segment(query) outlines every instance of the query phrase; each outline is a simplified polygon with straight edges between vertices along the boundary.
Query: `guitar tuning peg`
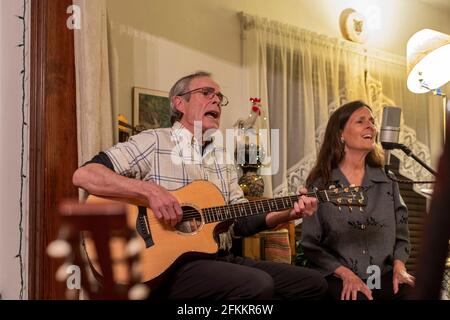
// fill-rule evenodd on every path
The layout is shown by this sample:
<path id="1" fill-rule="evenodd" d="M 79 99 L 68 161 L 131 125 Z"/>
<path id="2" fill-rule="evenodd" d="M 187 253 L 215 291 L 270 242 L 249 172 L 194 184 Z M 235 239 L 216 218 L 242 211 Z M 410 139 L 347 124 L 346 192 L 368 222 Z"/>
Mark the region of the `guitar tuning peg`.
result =
<path id="1" fill-rule="evenodd" d="M 128 296 L 130 300 L 143 300 L 147 298 L 148 298 L 149 295 L 151 290 L 150 289 L 147 285 L 141 284 L 137 284 L 130 288 L 129 293 L 128 291 Z"/>
<path id="2" fill-rule="evenodd" d="M 139 254 L 142 249 L 142 243 L 139 239 L 135 238 L 132 238 L 128 243 L 126 247 L 126 253 L 127 257 L 131 258 L 135 257 Z"/>
<path id="3" fill-rule="evenodd" d="M 70 266 L 70 264 L 66 262 L 67 263 L 63 263 L 57 270 L 55 274 L 55 276 L 56 280 L 60 282 L 64 282 L 67 278 L 69 274 L 68 272 L 67 272 Z"/>
<path id="4" fill-rule="evenodd" d="M 329 189 L 334 189 L 337 187 L 335 185 L 331 185 L 330 184 Z"/>
<path id="5" fill-rule="evenodd" d="M 349 211 L 352 212 L 353 209 L 350 205 L 349 207 Z"/>
<path id="6" fill-rule="evenodd" d="M 360 212 L 363 213 L 364 213 L 363 207 L 359 207 Z"/>
<path id="7" fill-rule="evenodd" d="M 349 192 L 349 188 L 347 187 L 345 187 L 344 190 L 344 192 L 348 193 Z"/>
<path id="8" fill-rule="evenodd" d="M 51 242 L 47 247 L 47 253 L 50 257 L 55 258 L 64 258 L 68 256 L 69 256 L 72 251 L 72 247 L 71 246 L 66 240 L 59 239 Z"/>

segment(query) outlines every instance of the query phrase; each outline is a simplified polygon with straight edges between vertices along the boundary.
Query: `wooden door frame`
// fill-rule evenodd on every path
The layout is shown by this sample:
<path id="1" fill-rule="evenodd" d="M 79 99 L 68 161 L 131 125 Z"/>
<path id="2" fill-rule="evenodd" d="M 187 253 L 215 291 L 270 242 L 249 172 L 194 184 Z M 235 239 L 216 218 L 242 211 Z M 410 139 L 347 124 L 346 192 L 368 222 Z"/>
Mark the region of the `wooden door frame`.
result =
<path id="1" fill-rule="evenodd" d="M 55 281 L 55 273 L 61 262 L 49 259 L 46 253 L 47 244 L 57 238 L 59 229 L 59 215 L 57 207 L 61 199 L 77 197 L 77 190 L 72 184 L 72 175 L 77 166 L 77 137 L 74 38 L 73 31 L 67 28 L 66 23 L 68 18 L 67 9 L 72 4 L 72 0 L 31 0 L 30 70 L 30 158 L 29 191 L 29 250 L 28 295 L 29 299 L 63 299 L 64 285 Z"/>

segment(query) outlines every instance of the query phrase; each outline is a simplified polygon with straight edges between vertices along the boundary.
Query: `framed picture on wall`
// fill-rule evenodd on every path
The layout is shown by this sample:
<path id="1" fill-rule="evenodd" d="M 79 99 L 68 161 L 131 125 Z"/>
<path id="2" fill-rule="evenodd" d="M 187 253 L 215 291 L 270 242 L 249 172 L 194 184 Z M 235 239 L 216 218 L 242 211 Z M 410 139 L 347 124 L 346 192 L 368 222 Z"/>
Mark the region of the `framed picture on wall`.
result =
<path id="1" fill-rule="evenodd" d="M 133 87 L 133 124 L 137 131 L 141 131 L 149 129 L 171 127 L 170 120 L 171 115 L 170 106 L 168 95 L 168 92 L 161 91 L 137 87 Z"/>

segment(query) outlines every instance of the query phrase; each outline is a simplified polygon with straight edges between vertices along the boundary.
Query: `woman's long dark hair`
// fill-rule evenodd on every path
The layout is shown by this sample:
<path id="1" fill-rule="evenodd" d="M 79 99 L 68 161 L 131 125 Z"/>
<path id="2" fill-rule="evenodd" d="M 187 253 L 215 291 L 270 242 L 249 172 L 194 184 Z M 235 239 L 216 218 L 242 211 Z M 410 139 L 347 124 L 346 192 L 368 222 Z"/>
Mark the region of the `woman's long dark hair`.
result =
<path id="1" fill-rule="evenodd" d="M 307 186 L 311 186 L 316 179 L 320 178 L 320 187 L 325 189 L 330 181 L 332 170 L 337 167 L 344 157 L 344 145 L 340 139 L 342 131 L 352 114 L 361 107 L 366 107 L 372 111 L 372 110 L 368 105 L 363 102 L 358 100 L 347 103 L 338 108 L 331 116 L 328 122 L 322 145 L 315 165 L 308 177 L 306 182 Z M 375 148 L 365 157 L 366 164 L 375 167 L 381 167 L 383 163 L 383 156 L 379 146 L 375 144 Z"/>

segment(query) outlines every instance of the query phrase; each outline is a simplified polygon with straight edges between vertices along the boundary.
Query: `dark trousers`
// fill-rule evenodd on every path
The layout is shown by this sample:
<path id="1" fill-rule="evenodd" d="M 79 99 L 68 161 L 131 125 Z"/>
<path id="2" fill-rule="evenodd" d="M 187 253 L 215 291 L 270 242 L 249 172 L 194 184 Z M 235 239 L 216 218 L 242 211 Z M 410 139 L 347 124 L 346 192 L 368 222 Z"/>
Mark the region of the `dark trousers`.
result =
<path id="1" fill-rule="evenodd" d="M 374 300 L 406 300 L 411 293 L 412 287 L 406 284 L 399 284 L 399 291 L 394 296 L 393 287 L 393 272 L 391 271 L 381 276 L 380 281 L 380 289 L 372 289 L 372 296 Z M 335 277 L 334 275 L 326 276 L 326 280 L 328 285 L 327 299 L 340 300 L 343 286 L 343 281 L 339 278 Z M 357 300 L 368 300 L 366 296 L 359 291 L 357 295 Z"/>
<path id="2" fill-rule="evenodd" d="M 222 300 L 253 299 L 257 300 L 276 299 L 290 300 L 309 299 L 320 299 L 324 297 L 327 287 L 326 281 L 322 275 L 314 270 L 277 262 L 259 261 L 228 255 L 216 260 L 198 260 L 184 264 L 173 275 L 165 295 L 169 299 L 191 299 Z"/>

